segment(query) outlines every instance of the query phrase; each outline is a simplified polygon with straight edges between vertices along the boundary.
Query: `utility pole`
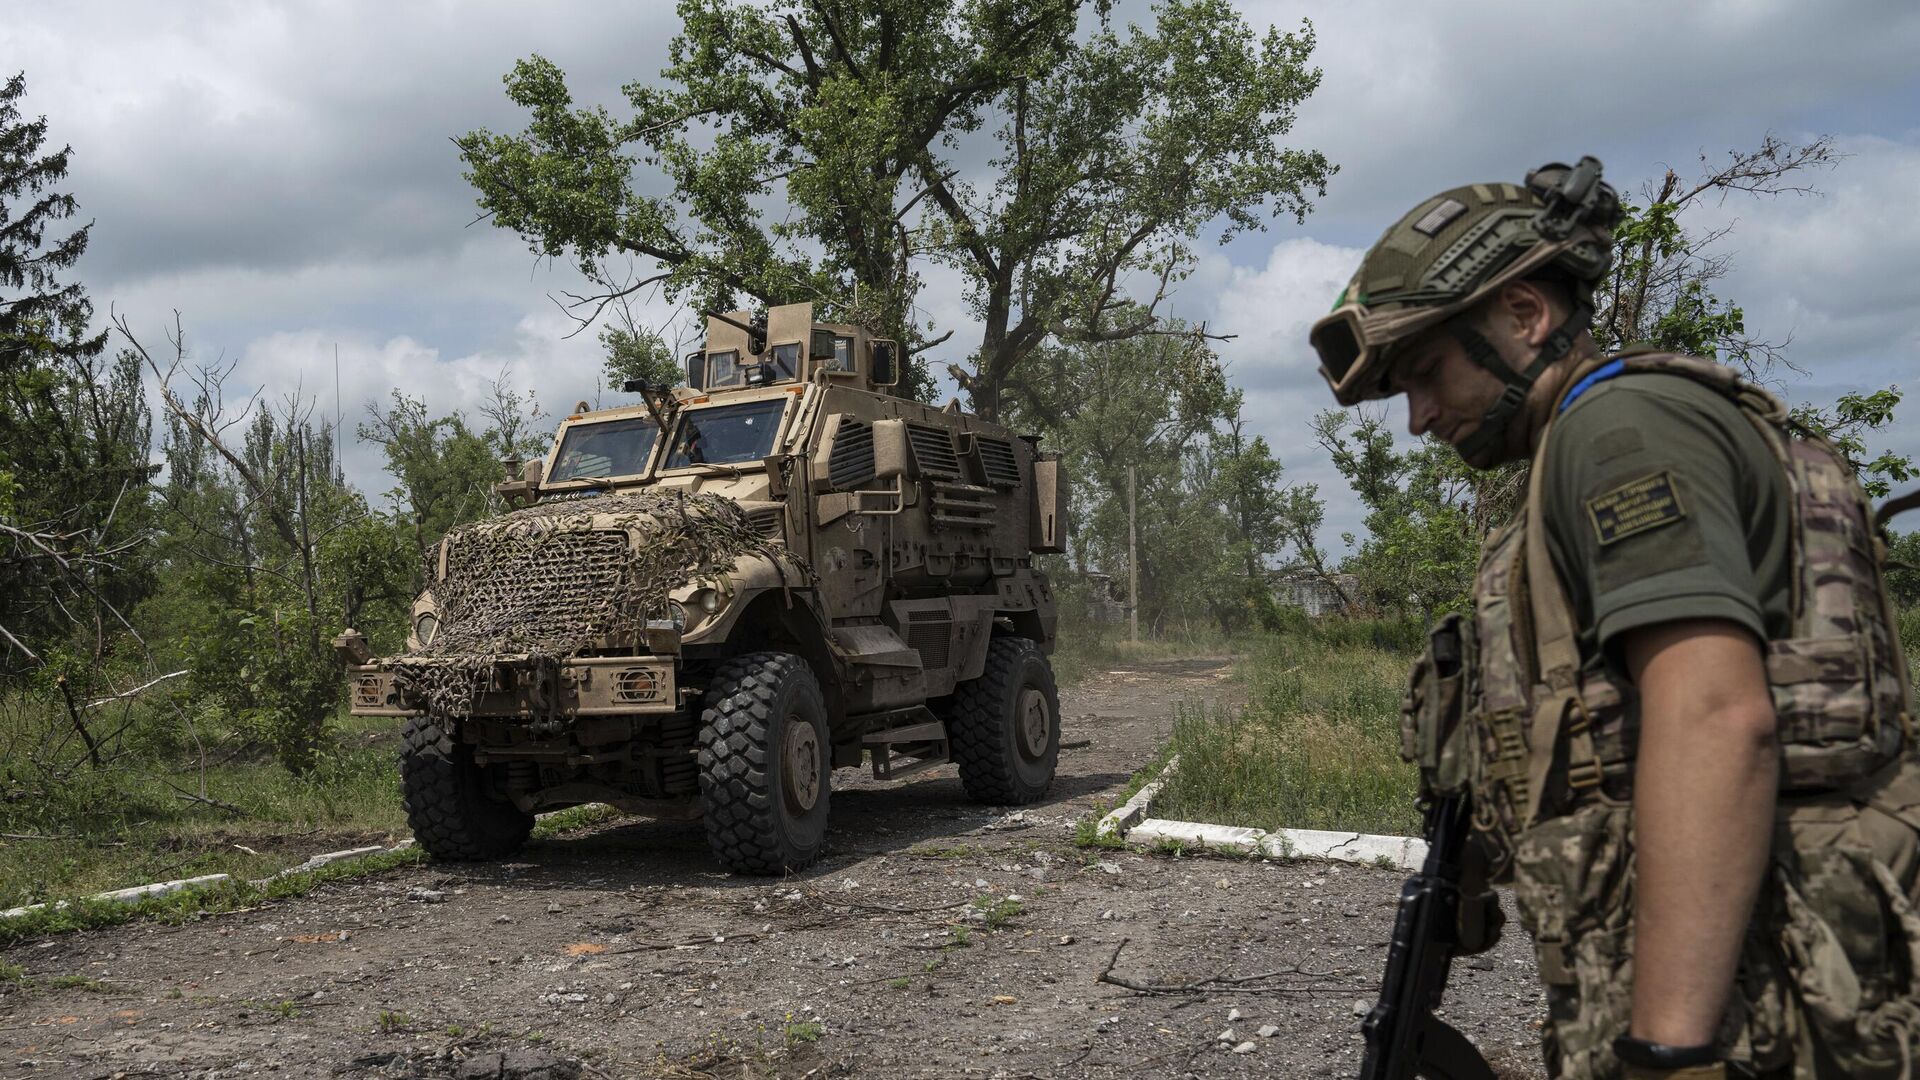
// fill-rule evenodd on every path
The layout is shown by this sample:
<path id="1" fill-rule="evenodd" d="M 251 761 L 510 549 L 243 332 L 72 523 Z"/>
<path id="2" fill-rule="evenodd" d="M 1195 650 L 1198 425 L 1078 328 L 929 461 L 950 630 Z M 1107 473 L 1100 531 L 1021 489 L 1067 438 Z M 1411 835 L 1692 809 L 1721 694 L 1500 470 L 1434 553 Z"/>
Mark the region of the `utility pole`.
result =
<path id="1" fill-rule="evenodd" d="M 1138 643 L 1138 604 L 1139 590 L 1137 544 L 1136 467 L 1129 465 L 1128 471 L 1129 553 L 1129 608 L 1130 638 L 1133 643 Z"/>

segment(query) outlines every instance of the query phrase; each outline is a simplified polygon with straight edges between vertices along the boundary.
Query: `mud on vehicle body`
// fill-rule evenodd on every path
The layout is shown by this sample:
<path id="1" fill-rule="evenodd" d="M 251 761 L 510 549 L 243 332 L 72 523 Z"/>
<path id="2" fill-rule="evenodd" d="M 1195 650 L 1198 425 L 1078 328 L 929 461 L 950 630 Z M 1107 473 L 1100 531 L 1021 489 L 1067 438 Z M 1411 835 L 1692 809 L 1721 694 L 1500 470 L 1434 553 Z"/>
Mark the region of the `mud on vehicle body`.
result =
<path id="1" fill-rule="evenodd" d="M 1066 490 L 1057 459 L 1028 438 L 959 411 L 897 397 L 898 347 L 855 326 L 816 324 L 806 304 L 773 308 L 758 325 L 741 313 L 709 316 L 707 348 L 688 356 L 686 387 L 636 387 L 644 403 L 568 416 L 547 456 L 498 489 L 518 510 L 451 532 L 432 555 L 405 654 L 377 658 L 351 629 L 335 643 L 347 664 L 353 713 L 407 718 L 402 787 L 410 823 L 427 851 L 448 860 L 499 857 L 523 843 L 533 812 L 593 801 L 660 817 L 703 818 L 715 856 L 735 871 L 775 874 L 808 865 L 823 851 L 833 769 L 867 764 L 883 780 L 954 760 L 968 794 L 985 802 L 1030 803 L 1046 793 L 1058 753 L 1060 710 L 1049 663 L 1057 626 L 1053 594 L 1032 555 L 1064 549 Z"/>

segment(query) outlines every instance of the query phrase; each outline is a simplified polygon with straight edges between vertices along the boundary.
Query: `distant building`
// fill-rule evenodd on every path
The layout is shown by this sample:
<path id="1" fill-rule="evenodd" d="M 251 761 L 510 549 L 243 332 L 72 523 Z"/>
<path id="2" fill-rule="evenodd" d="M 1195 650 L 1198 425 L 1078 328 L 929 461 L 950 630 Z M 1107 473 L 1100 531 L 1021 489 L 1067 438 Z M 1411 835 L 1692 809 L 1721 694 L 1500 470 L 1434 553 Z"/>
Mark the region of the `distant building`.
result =
<path id="1" fill-rule="evenodd" d="M 1344 612 L 1347 604 L 1346 599 L 1357 595 L 1358 587 L 1357 580 L 1353 575 L 1341 574 L 1328 578 L 1317 575 L 1300 575 L 1275 583 L 1274 598 L 1277 605 L 1300 608 L 1310 616 L 1317 617 Z"/>

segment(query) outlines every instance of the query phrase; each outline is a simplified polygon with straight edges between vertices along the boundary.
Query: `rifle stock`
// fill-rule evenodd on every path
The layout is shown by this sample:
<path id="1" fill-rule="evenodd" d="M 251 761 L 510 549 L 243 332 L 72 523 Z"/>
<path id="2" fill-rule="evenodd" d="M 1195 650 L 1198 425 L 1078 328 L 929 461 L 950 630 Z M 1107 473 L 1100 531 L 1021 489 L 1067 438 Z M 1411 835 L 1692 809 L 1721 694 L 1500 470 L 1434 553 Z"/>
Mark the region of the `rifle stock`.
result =
<path id="1" fill-rule="evenodd" d="M 1468 806 L 1464 796 L 1437 799 L 1428 808 L 1426 827 L 1429 849 L 1421 870 L 1403 885 L 1380 997 L 1362 1024 L 1366 1047 L 1359 1080 L 1495 1080 L 1489 1064 L 1465 1036 L 1432 1014 L 1441 1001 L 1459 939 L 1460 886 L 1462 854 L 1467 838 Z"/>

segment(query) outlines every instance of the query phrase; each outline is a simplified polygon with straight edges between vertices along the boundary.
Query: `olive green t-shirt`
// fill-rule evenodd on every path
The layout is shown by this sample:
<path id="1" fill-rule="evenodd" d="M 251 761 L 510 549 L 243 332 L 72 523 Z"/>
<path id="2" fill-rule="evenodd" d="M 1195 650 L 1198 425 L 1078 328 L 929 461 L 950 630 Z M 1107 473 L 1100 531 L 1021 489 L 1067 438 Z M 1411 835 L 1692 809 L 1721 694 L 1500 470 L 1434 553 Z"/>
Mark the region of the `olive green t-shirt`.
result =
<path id="1" fill-rule="evenodd" d="M 1760 435 L 1729 399 L 1692 379 L 1670 374 L 1626 373 L 1591 386 L 1559 415 L 1550 432 L 1542 489 L 1550 553 L 1575 612 L 1581 656 L 1589 671 L 1604 665 L 1621 674 L 1620 635 L 1637 628 L 1679 619 L 1712 618 L 1737 622 L 1763 640 L 1785 637 L 1790 619 L 1790 501 L 1783 473 Z"/>

